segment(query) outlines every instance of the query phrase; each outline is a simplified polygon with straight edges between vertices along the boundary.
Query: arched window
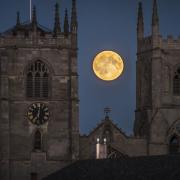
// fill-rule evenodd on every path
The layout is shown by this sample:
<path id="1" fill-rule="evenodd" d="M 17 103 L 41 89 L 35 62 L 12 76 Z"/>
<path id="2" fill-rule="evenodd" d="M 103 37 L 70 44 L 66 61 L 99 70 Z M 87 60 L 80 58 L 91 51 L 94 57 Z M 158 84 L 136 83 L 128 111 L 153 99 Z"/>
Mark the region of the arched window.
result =
<path id="1" fill-rule="evenodd" d="M 45 98 L 49 97 L 49 70 L 46 65 L 42 61 L 38 60 L 28 66 L 28 68 L 26 80 L 26 93 L 27 97 L 32 98 Z"/>
<path id="2" fill-rule="evenodd" d="M 31 72 L 30 71 L 27 75 L 27 84 L 26 88 L 27 96 L 29 97 L 33 97 L 33 76 Z"/>
<path id="3" fill-rule="evenodd" d="M 35 133 L 34 138 L 34 150 L 41 150 L 42 148 L 42 138 L 41 133 L 38 129 Z"/>
<path id="4" fill-rule="evenodd" d="M 113 137 L 111 129 L 109 126 L 105 126 L 103 133 L 103 138 L 105 138 L 107 143 L 108 144 L 113 142 Z"/>
<path id="5" fill-rule="evenodd" d="M 173 82 L 173 94 L 176 95 L 180 95 L 180 68 L 178 68 L 174 75 Z"/>
<path id="6" fill-rule="evenodd" d="M 41 85 L 41 81 L 40 77 L 41 79 L 40 74 L 38 71 L 35 75 L 34 89 L 35 93 L 34 91 L 35 97 L 41 97 L 40 87 Z"/>
<path id="7" fill-rule="evenodd" d="M 42 83 L 42 89 L 43 97 L 48 97 L 48 78 L 49 80 L 48 75 L 47 73 L 44 73 L 42 81 L 43 85 Z"/>
<path id="8" fill-rule="evenodd" d="M 179 141 L 177 136 L 173 136 L 170 140 L 169 145 L 169 153 L 172 154 L 177 154 L 179 151 Z"/>

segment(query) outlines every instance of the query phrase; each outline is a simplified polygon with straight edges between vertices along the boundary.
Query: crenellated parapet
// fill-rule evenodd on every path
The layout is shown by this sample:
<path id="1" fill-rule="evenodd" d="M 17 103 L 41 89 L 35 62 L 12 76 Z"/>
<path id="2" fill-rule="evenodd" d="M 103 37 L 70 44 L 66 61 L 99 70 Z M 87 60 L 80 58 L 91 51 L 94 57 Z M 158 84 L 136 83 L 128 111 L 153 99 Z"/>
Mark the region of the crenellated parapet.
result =
<path id="1" fill-rule="evenodd" d="M 180 37 L 178 37 L 176 38 L 170 35 L 165 39 L 162 39 L 161 44 L 162 49 L 180 49 Z"/>
<path id="2" fill-rule="evenodd" d="M 30 32 L 29 31 L 28 36 L 25 34 L 21 32 L 17 32 L 17 34 L 16 35 L 10 34 L 1 35 L 0 38 L 0 48 L 7 47 L 11 47 L 13 46 L 18 48 L 22 47 L 26 48 L 37 47 L 37 46 L 40 48 L 60 48 L 61 50 L 62 46 L 64 48 L 71 48 L 71 35 L 67 36 L 63 35 L 65 34 L 60 34 L 54 37 L 53 34 L 54 33 L 44 33 L 42 36 L 41 32 L 37 32 L 35 35 L 34 32 Z"/>
<path id="3" fill-rule="evenodd" d="M 32 15 L 32 20 L 29 22 L 21 23 L 20 19 L 20 15 L 18 11 L 17 16 L 16 25 L 10 29 L 0 34 L 0 48 L 8 47 L 25 48 L 31 48 L 35 47 L 44 48 L 57 48 L 61 49 L 62 48 L 77 49 L 77 28 L 78 24 L 77 23 L 76 2 L 77 1 L 73 0 L 72 3 L 71 24 L 70 28 L 69 26 L 68 17 L 68 13 L 67 9 L 66 9 L 64 17 L 64 28 L 62 29 L 61 27 L 59 11 L 59 5 L 57 2 L 55 6 L 55 10 L 54 25 L 53 30 L 51 30 L 39 24 L 37 18 L 35 5 L 33 8 Z"/>
<path id="4" fill-rule="evenodd" d="M 174 37 L 170 35 L 166 37 L 168 38 L 164 38 L 160 35 L 159 34 L 157 41 L 158 47 L 164 50 L 169 49 L 167 50 L 172 49 L 177 50 L 175 49 L 180 49 L 180 36 L 178 37 Z M 138 40 L 138 53 L 144 52 L 148 52 L 148 51 L 153 49 L 153 38 L 152 36 L 148 36 Z"/>

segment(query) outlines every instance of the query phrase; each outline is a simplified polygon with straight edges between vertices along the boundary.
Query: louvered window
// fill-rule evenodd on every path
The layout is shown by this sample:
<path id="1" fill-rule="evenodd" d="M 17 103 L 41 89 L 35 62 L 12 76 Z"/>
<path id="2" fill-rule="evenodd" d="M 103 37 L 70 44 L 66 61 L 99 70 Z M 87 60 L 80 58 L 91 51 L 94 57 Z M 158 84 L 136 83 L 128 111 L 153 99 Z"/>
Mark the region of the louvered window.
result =
<path id="1" fill-rule="evenodd" d="M 43 85 L 42 83 L 42 91 L 43 97 L 48 97 L 48 78 L 49 80 L 48 75 L 47 73 L 44 73 L 42 81 Z"/>
<path id="2" fill-rule="evenodd" d="M 49 97 L 49 71 L 47 67 L 42 61 L 38 60 L 31 64 L 29 65 L 27 74 L 26 85 L 26 93 L 27 97 L 32 98 L 45 98 Z"/>
<path id="3" fill-rule="evenodd" d="M 180 69 L 178 69 L 175 73 L 173 81 L 173 94 L 176 95 L 180 95 Z"/>
<path id="4" fill-rule="evenodd" d="M 29 97 L 33 97 L 33 77 L 31 72 L 30 71 L 27 75 L 27 87 L 26 88 L 28 98 Z"/>
<path id="5" fill-rule="evenodd" d="M 34 91 L 35 97 L 40 97 L 40 90 L 41 82 L 41 78 L 39 73 L 37 73 L 35 74 L 35 78 L 34 82 L 35 80 L 34 85 Z"/>

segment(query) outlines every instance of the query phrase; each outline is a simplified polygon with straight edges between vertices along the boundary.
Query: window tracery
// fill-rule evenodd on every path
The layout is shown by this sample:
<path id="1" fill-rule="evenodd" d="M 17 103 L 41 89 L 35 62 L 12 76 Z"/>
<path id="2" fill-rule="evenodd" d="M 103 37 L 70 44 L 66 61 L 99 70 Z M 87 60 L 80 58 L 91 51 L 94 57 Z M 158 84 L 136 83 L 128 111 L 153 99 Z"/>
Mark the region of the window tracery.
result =
<path id="1" fill-rule="evenodd" d="M 173 94 L 176 95 L 180 95 L 180 68 L 178 68 L 175 73 L 174 75 L 173 82 Z"/>
<path id="2" fill-rule="evenodd" d="M 49 70 L 45 63 L 39 60 L 38 60 L 33 63 L 29 65 L 27 72 L 26 85 L 26 96 L 29 98 L 45 98 L 49 97 Z"/>
<path id="3" fill-rule="evenodd" d="M 170 139 L 169 146 L 169 153 L 172 154 L 177 154 L 179 151 L 179 140 L 177 136 L 175 135 Z"/>

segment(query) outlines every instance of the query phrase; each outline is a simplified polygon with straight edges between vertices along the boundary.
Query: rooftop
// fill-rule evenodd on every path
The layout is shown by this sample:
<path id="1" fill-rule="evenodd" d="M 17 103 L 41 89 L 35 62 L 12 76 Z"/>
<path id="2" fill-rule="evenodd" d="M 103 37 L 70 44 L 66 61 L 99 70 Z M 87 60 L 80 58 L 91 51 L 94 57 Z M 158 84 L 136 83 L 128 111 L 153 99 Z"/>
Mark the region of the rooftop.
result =
<path id="1" fill-rule="evenodd" d="M 132 158 L 126 157 L 118 159 L 112 159 L 92 160 L 88 160 L 78 161 L 47 177 L 42 180 L 121 180 L 160 180 L 176 180 L 180 179 L 180 155 L 172 155 L 170 156 L 157 156 L 135 157 Z"/>

